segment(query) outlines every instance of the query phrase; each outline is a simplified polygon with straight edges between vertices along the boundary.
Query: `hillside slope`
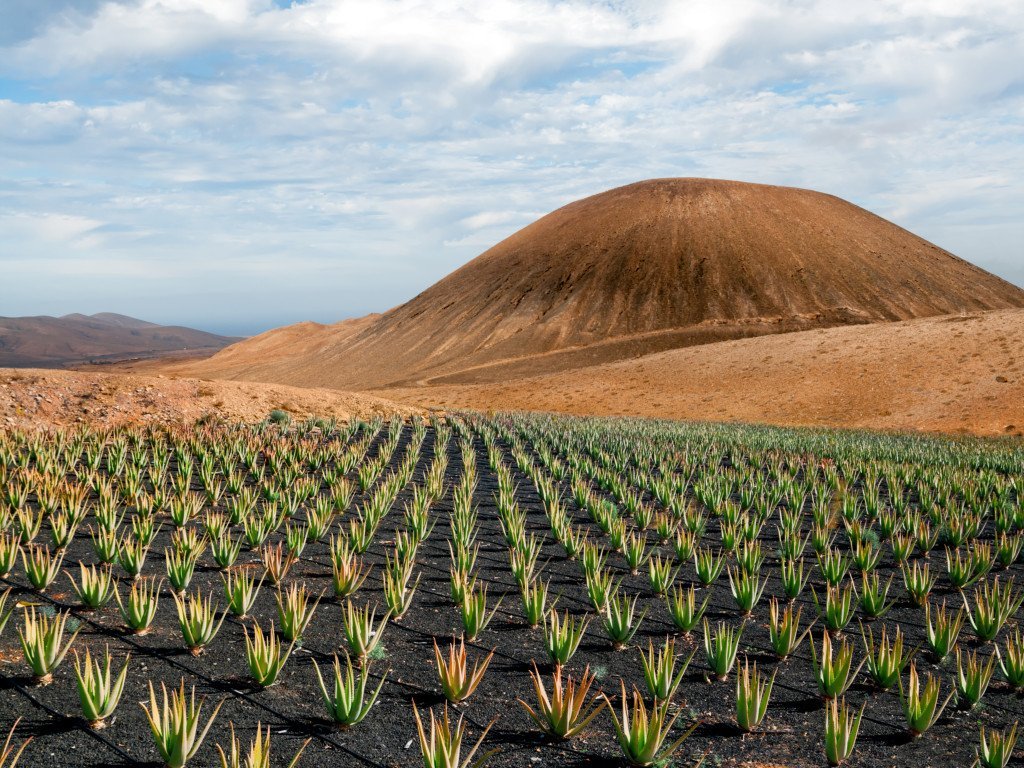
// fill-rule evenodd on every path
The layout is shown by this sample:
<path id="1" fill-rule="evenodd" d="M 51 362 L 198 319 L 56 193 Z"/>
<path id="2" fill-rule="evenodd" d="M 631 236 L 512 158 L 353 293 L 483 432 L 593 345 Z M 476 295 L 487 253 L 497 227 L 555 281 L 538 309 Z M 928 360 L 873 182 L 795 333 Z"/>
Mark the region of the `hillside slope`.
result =
<path id="1" fill-rule="evenodd" d="M 649 355 L 639 359 L 584 368 L 558 374 L 517 379 L 501 383 L 384 389 L 378 395 L 426 407 L 489 410 L 533 410 L 595 415 L 631 415 L 660 418 L 966 433 L 983 435 L 1024 434 L 1024 310 L 1007 310 L 860 326 L 841 327 L 725 342 Z"/>
<path id="2" fill-rule="evenodd" d="M 164 326 L 113 313 L 100 313 L 95 315 L 72 314 L 61 317 L 38 316 L 34 317 L 0 318 L 0 367 L 62 367 L 75 364 L 108 362 L 137 357 L 145 357 L 184 350 L 207 350 L 212 353 L 239 339 L 176 326 Z"/>
<path id="3" fill-rule="evenodd" d="M 179 369 L 197 375 L 352 389 L 430 381 L 502 381 L 509 377 L 564 370 L 703 343 L 789 331 L 1024 306 L 1024 292 L 883 219 L 838 198 L 807 190 L 704 179 L 664 179 L 636 183 L 572 203 L 525 227 L 403 305 L 379 316 L 328 326 L 281 329 L 233 346 L 207 360 Z"/>

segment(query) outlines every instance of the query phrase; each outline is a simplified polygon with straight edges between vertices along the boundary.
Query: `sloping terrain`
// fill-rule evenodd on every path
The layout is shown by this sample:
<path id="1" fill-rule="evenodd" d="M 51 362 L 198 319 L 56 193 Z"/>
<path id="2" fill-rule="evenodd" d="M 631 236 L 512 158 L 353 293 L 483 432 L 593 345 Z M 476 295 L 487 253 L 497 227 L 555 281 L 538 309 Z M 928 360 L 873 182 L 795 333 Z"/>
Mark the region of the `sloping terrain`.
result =
<path id="1" fill-rule="evenodd" d="M 207 360 L 176 369 L 210 378 L 233 378 L 352 389 L 435 381 L 454 382 L 503 381 L 511 377 L 564 371 L 704 343 L 790 331 L 1024 306 L 1023 291 L 865 210 L 830 195 L 798 189 L 702 179 L 662 179 L 632 184 L 572 203 L 524 228 L 406 303 L 382 315 L 330 326 L 294 325 L 233 346 Z"/>
<path id="2" fill-rule="evenodd" d="M 101 313 L 90 316 L 73 314 L 57 318 L 45 316 L 10 318 L 0 318 L 0 367 L 62 367 L 78 364 L 114 362 L 132 358 L 147 357 L 185 350 L 215 352 L 239 339 L 176 326 L 164 326 L 113 313 Z"/>
<path id="3" fill-rule="evenodd" d="M 251 423 L 265 419 L 273 410 L 282 409 L 298 420 L 310 417 L 334 417 L 344 421 L 400 414 L 408 416 L 421 411 L 418 407 L 404 406 L 367 394 L 246 382 L 212 381 L 185 378 L 38 369 L 0 369 L 0 427 L 35 428 L 87 424 L 105 426 L 128 424 L 191 424 L 202 418 Z"/>
<path id="4" fill-rule="evenodd" d="M 1024 434 L 1024 310 L 1007 310 L 869 325 L 823 329 L 687 348 L 549 375 L 514 379 L 501 383 L 384 389 L 380 395 L 426 407 L 489 410 L 534 410 L 593 415 L 631 415 L 660 418 L 967 433 L 983 435 Z"/>

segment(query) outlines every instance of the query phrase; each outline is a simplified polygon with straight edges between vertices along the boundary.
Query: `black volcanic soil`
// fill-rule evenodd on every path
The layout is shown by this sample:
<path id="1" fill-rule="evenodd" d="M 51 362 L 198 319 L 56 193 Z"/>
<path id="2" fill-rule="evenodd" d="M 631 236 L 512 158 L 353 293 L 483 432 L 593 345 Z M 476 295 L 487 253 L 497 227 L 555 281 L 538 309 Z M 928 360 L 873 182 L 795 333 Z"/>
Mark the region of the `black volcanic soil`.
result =
<path id="1" fill-rule="evenodd" d="M 420 766 L 410 702 L 426 707 L 442 702 L 432 663 L 432 638 L 442 642 L 461 626 L 448 594 L 447 514 L 450 496 L 433 509 L 438 525 L 419 550 L 422 579 L 411 614 L 385 629 L 386 658 L 373 664 L 374 675 L 391 670 L 378 703 L 367 719 L 349 731 L 334 731 L 324 719 L 311 660 L 324 664 L 343 641 L 339 603 L 325 597 L 303 642 L 274 688 L 257 691 L 248 685 L 241 622 L 229 617 L 208 652 L 195 659 L 183 650 L 170 595 L 163 596 L 154 633 L 140 638 L 123 635 L 115 605 L 90 614 L 74 611 L 84 627 L 75 646 L 99 648 L 108 643 L 119 658 L 131 652 L 132 673 L 115 722 L 105 731 L 89 732 L 75 716 L 78 708 L 70 656 L 49 687 L 36 688 L 25 678 L 13 619 L 0 641 L 3 661 L 0 700 L 4 724 L 22 715 L 19 736 L 36 735 L 21 764 L 34 767 L 52 760 L 67 766 L 157 766 L 156 755 L 139 702 L 144 699 L 146 679 L 176 685 L 182 676 L 209 698 L 205 710 L 224 697 L 224 708 L 193 765 L 211 765 L 215 762 L 214 742 L 226 744 L 231 720 L 247 743 L 258 721 L 271 726 L 276 759 L 292 753 L 307 736 L 313 739 L 300 766 Z M 490 764 L 510 768 L 534 765 L 615 766 L 620 764 L 608 714 L 603 712 L 580 739 L 561 745 L 538 737 L 513 699 L 532 697 L 528 673 L 530 659 L 544 659 L 541 634 L 524 626 L 493 504 L 495 481 L 479 441 L 480 576 L 490 584 L 492 595 L 507 593 L 493 623 L 474 645 L 476 654 L 499 648 L 481 687 L 463 707 L 473 738 L 492 717 L 500 716 L 485 745 L 500 749 Z M 805 643 L 794 658 L 777 666 L 779 671 L 767 720 L 759 732 L 742 737 L 732 726 L 734 682 L 706 683 L 703 653 L 698 650 L 676 702 L 683 712 L 676 734 L 686 722 L 701 721 L 676 764 L 692 765 L 698 755 L 710 750 L 708 766 L 820 766 L 823 710 L 812 681 L 809 648 Z M 876 693 L 858 683 L 848 696 L 853 704 L 869 701 L 852 766 L 949 766 L 970 764 L 977 739 L 977 722 L 1002 726 L 1022 716 L 1024 704 L 1001 683 L 995 680 L 980 710 L 965 715 L 952 709 L 927 736 L 911 743 L 905 738 L 899 700 L 893 693 Z M 568 668 L 578 674 L 587 663 L 599 671 L 603 688 L 613 694 L 620 678 L 642 685 L 637 649 L 612 651 L 596 621 Z M 766 592 L 744 632 L 743 650 L 765 669 L 772 669 L 765 622 L 769 595 L 780 593 L 773 539 L 767 528 L 763 538 L 769 556 L 765 572 L 773 574 Z M 550 540 L 542 555 L 562 607 L 581 614 L 588 606 L 578 567 Z M 641 603 L 650 610 L 634 643 L 659 641 L 673 629 L 663 604 L 650 594 L 645 579 L 623 573 L 625 588 L 643 595 Z M 312 543 L 292 575 L 318 590 L 330 587 L 327 543 Z M 367 556 L 377 567 L 356 598 L 381 603 L 379 572 L 388 531 L 399 523 L 405 492 Z M 903 599 L 884 620 L 902 626 L 912 647 L 922 642 L 921 612 Z M 517 473 L 519 504 L 528 512 L 529 528 L 542 532 L 548 527 L 529 479 Z M 713 588 L 709 619 L 738 623 L 725 575 Z M 220 578 L 211 567 L 198 570 L 190 590 L 213 590 L 223 605 Z M 38 602 L 73 608 L 65 576 Z M 79 533 L 64 562 L 94 559 L 86 533 Z M 264 622 L 276 614 L 271 589 L 264 585 L 254 614 Z M 168 525 L 147 560 L 146 573 L 161 573 Z M 461 460 L 455 440 L 450 443 L 450 482 L 456 481 Z M 805 618 L 815 615 L 809 588 L 822 589 L 814 580 L 802 598 Z M 39 600 L 25 593 L 21 569 L 11 581 L 19 598 Z M 432 432 L 419 459 L 421 469 L 432 459 Z M 679 572 L 682 583 L 694 579 L 692 563 Z M 683 649 L 695 648 L 696 637 L 683 639 Z M 884 562 L 880 574 L 886 579 L 893 565 Z M 584 514 L 576 510 L 577 522 L 587 524 Z M 893 592 L 902 594 L 897 573 Z M 610 561 L 621 572 L 621 558 Z M 969 646 L 967 628 L 961 638 Z"/>

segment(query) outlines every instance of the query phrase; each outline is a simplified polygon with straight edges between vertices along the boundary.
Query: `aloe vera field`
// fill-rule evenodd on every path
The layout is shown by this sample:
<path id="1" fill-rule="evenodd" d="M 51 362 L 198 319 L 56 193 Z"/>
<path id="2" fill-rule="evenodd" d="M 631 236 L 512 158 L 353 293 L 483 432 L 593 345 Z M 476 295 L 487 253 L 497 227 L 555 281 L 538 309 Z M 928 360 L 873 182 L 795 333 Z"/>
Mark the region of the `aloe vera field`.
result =
<path id="1" fill-rule="evenodd" d="M 0 432 L 0 710 L 19 716 L 0 755 L 0 765 L 151 766 L 541 766 L 696 765 L 775 766 L 1007 766 L 1013 756 L 1024 691 L 1024 637 L 1017 622 L 1024 595 L 1024 448 L 1019 441 L 925 437 L 618 419 L 463 413 L 427 418 L 195 426 Z"/>

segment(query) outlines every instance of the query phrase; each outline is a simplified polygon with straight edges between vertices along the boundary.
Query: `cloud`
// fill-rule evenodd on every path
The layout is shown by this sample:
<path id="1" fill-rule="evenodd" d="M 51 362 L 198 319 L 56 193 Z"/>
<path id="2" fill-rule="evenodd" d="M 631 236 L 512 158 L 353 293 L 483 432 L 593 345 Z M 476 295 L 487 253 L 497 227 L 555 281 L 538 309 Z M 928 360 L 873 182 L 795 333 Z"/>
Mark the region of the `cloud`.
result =
<path id="1" fill-rule="evenodd" d="M 888 0 L 859 4 L 829 0 L 711 2 L 503 0 L 312 0 L 292 4 L 262 0 L 148 0 L 81 2 L 43 2 L 0 41 L 0 237 L 11 246 L 0 255 L 28 254 L 97 265 L 97 274 L 119 263 L 130 280 L 89 282 L 87 268 L 72 285 L 48 280 L 46 260 L 20 270 L 5 297 L 5 314 L 32 313 L 45 301 L 74 311 L 84 292 L 118 311 L 130 290 L 154 291 L 146 271 L 163 276 L 152 311 L 193 313 L 175 320 L 236 324 L 239 317 L 331 320 L 395 305 L 539 215 L 587 194 L 647 177 L 694 175 L 798 185 L 837 194 L 880 213 L 963 256 L 1024 284 L 1018 217 L 1024 194 L 1024 146 L 1018 129 L 1024 114 L 1024 10 L 1018 3 Z M 184 301 L 201 283 L 205 301 Z"/>

